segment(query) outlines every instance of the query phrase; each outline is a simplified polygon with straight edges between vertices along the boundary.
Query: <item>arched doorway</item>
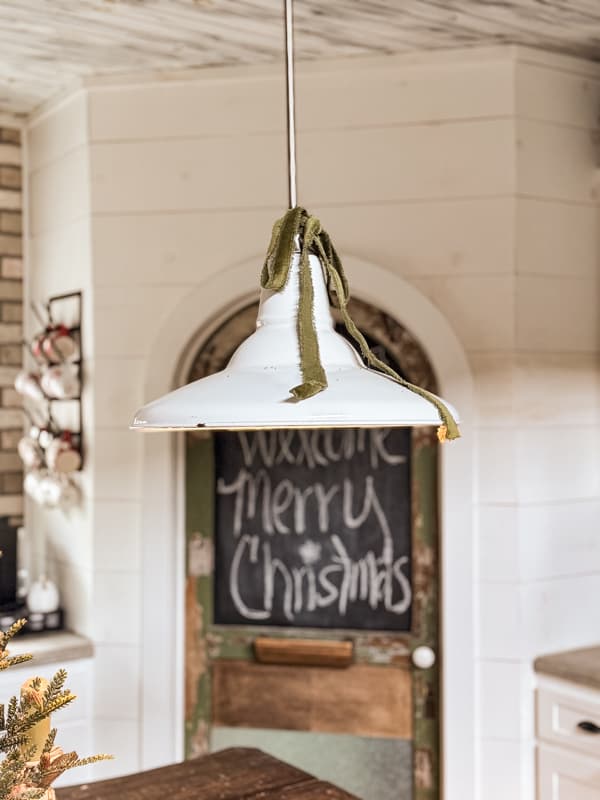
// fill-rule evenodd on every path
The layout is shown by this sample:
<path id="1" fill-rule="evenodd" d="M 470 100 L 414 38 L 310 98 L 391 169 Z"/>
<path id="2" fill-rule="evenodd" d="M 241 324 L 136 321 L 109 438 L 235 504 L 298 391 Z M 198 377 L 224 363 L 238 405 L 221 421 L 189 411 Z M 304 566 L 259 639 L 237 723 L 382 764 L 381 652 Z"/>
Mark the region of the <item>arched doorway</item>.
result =
<path id="1" fill-rule="evenodd" d="M 300 440 L 247 439 L 240 443 L 234 434 L 189 434 L 186 444 L 186 753 L 193 757 L 213 746 L 254 743 L 373 800 L 418 800 L 439 796 L 440 684 L 439 665 L 421 671 L 413 666 L 410 653 L 419 645 L 439 653 L 438 498 L 437 442 L 431 429 L 398 430 L 388 442 L 389 433 L 339 432 L 324 445 L 337 455 L 345 447 L 354 477 L 361 457 L 373 459 L 374 447 L 389 456 L 378 479 L 389 505 L 381 511 L 391 519 L 396 507 L 402 507 L 407 520 L 405 541 L 395 541 L 397 549 L 388 574 L 405 579 L 390 589 L 387 617 L 380 613 L 385 593 L 382 554 L 369 560 L 363 552 L 348 562 L 348 597 L 343 608 L 354 602 L 356 614 L 350 619 L 322 611 L 327 605 L 315 589 L 313 609 L 304 608 L 303 581 L 314 574 L 305 566 L 285 566 L 283 554 L 270 577 L 290 590 L 289 610 L 272 602 L 268 614 L 261 605 L 260 620 L 233 614 L 227 596 L 234 557 L 224 542 L 232 521 L 218 526 L 225 513 L 218 486 L 234 486 L 226 470 L 245 466 L 234 453 L 243 447 L 263 454 L 261 469 L 268 481 L 277 461 L 279 477 L 288 476 L 300 460 L 310 459 Z M 408 379 L 436 392 L 435 376 L 426 354 L 411 334 L 391 316 L 364 302 L 354 301 L 350 312 L 375 349 Z M 255 642 L 258 638 L 352 642 L 352 666 L 345 670 L 323 665 L 302 666 L 292 663 L 276 666 L 256 662 Z M 253 330 L 257 304 L 251 303 L 227 319 L 205 340 L 193 360 L 187 380 L 194 380 L 222 369 L 239 343 Z M 321 540 L 304 536 L 301 546 L 312 546 L 312 561 L 321 553 Z M 283 700 L 296 692 L 303 713 L 291 711 Z M 369 565 L 381 590 L 378 597 L 369 594 Z M 337 578 L 342 582 L 339 550 L 325 570 L 335 568 Z M 374 525 L 375 506 L 365 516 L 362 536 Z M 339 479 L 340 463 L 321 465 L 334 473 L 339 485 L 350 478 Z M 275 457 L 265 463 L 263 444 Z M 318 756 L 326 751 L 331 771 Z M 308 695 L 297 687 L 313 684 Z M 253 536 L 258 543 L 263 532 L 253 529 Z M 303 483 L 302 498 L 313 489 Z M 283 447 L 288 454 L 278 458 L 275 452 Z M 398 598 L 399 586 L 404 585 L 404 598 Z M 332 692 L 339 712 L 331 707 Z M 366 509 L 365 493 L 358 505 Z M 400 514 L 393 521 L 403 528 Z M 329 518 L 319 533 L 326 534 Z M 337 584 L 337 607 L 342 588 Z M 409 564 L 403 573 L 401 559 Z M 250 577 L 261 575 L 254 567 Z"/>

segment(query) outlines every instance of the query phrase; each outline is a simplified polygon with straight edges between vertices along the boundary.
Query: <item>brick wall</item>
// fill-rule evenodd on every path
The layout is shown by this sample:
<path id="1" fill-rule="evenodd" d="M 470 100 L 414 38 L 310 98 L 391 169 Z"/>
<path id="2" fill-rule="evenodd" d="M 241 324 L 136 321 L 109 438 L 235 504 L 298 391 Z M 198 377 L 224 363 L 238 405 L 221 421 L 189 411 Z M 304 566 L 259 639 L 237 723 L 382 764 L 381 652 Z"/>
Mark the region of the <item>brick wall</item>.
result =
<path id="1" fill-rule="evenodd" d="M 0 126 L 0 515 L 21 515 L 23 502 L 22 493 L 22 466 L 15 448 L 23 430 L 23 419 L 20 399 L 13 387 L 14 378 L 21 366 L 23 358 L 22 331 L 23 298 L 22 283 L 21 187 L 22 183 L 20 130 Z"/>

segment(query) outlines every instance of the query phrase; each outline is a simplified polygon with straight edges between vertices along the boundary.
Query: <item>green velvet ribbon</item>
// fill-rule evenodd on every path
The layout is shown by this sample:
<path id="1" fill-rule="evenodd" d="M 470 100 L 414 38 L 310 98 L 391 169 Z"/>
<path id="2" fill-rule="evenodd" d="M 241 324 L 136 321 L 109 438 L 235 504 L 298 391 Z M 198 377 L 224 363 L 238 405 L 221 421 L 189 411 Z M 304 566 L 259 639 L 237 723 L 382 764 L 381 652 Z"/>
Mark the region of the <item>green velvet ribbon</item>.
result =
<path id="1" fill-rule="evenodd" d="M 287 211 L 285 215 L 275 223 L 261 276 L 261 286 L 265 289 L 281 291 L 288 281 L 293 255 L 300 240 L 299 301 L 296 323 L 298 334 L 302 383 L 290 389 L 292 396 L 299 401 L 310 397 L 327 388 L 327 378 L 321 362 L 318 339 L 314 318 L 314 293 L 308 255 L 313 254 L 317 256 L 324 270 L 330 303 L 339 310 L 346 329 L 358 345 L 363 357 L 369 366 L 430 402 L 438 411 L 441 422 L 438 435 L 441 441 L 455 439 L 460 436 L 458 425 L 446 405 L 435 395 L 405 380 L 390 367 L 374 355 L 364 337 L 351 318 L 347 308 L 350 297 L 348 284 L 341 261 L 328 234 L 322 228 L 319 220 L 299 206 Z"/>

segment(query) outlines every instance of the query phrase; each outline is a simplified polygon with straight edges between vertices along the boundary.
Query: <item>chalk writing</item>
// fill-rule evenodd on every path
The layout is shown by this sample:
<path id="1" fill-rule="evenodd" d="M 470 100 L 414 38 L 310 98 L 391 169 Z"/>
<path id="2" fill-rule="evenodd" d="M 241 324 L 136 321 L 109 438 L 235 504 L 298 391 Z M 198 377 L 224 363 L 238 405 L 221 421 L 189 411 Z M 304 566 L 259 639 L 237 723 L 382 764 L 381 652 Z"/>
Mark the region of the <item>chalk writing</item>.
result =
<path id="1" fill-rule="evenodd" d="M 409 630 L 411 601 L 410 494 L 409 466 L 410 432 L 404 429 L 292 430 L 219 434 L 216 439 L 217 495 L 215 621 L 328 627 L 362 627 Z"/>

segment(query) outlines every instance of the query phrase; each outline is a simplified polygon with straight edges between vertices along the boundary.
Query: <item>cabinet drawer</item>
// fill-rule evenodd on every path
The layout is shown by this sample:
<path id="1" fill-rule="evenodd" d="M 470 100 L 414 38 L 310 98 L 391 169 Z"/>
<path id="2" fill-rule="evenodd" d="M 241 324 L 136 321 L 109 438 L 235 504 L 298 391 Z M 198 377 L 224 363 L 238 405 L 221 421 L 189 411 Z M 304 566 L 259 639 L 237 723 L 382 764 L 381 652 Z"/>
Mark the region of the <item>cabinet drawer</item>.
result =
<path id="1" fill-rule="evenodd" d="M 538 774 L 538 800 L 597 800 L 600 796 L 600 761 L 558 748 L 542 744 L 538 748 L 537 760 Z"/>
<path id="2" fill-rule="evenodd" d="M 578 690 L 573 692 L 556 690 L 548 688 L 539 688 L 537 694 L 537 734 L 540 741 L 562 746 L 596 758 L 600 761 L 600 692 Z M 586 727 L 592 730 L 585 730 L 580 727 L 580 723 L 587 723 Z"/>

